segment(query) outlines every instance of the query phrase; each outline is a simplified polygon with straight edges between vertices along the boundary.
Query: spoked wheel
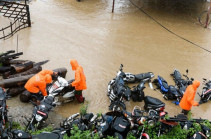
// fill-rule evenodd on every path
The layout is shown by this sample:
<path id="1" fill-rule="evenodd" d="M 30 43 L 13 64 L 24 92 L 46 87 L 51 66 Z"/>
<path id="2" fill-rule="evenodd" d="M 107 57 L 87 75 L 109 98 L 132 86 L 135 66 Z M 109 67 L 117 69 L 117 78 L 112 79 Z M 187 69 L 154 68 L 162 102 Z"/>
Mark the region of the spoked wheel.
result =
<path id="1" fill-rule="evenodd" d="M 207 17 L 207 15 L 208 11 L 203 11 L 199 16 L 198 20 L 199 20 L 200 25 L 202 25 L 204 27 L 206 23 Z M 209 16 L 208 27 L 210 25 L 211 21 L 211 13 Z"/>

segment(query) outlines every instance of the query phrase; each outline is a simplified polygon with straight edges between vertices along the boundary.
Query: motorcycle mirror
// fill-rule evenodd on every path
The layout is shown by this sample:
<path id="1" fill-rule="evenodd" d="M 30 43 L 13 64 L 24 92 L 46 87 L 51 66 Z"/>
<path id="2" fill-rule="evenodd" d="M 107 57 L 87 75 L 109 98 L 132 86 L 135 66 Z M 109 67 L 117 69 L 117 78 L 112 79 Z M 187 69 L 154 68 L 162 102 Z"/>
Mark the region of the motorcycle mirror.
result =
<path id="1" fill-rule="evenodd" d="M 204 78 L 203 78 L 204 81 L 208 80 Z"/>
<path id="2" fill-rule="evenodd" d="M 191 81 L 194 81 L 194 78 L 191 78 Z"/>
<path id="3" fill-rule="evenodd" d="M 187 68 L 186 72 L 188 75 L 189 70 Z"/>

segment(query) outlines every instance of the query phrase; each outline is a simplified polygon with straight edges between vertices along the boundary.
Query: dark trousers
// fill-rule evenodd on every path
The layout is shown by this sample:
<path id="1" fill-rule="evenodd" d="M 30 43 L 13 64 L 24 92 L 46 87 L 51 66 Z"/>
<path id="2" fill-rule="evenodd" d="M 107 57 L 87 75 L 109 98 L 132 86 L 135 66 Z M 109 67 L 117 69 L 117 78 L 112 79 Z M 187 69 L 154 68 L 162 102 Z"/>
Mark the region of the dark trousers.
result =
<path id="1" fill-rule="evenodd" d="M 185 115 L 187 115 L 190 110 L 184 110 L 183 108 L 182 113 Z"/>
<path id="2" fill-rule="evenodd" d="M 83 103 L 84 102 L 84 98 L 82 94 L 82 90 L 75 90 L 75 96 L 78 101 L 78 102 Z"/>

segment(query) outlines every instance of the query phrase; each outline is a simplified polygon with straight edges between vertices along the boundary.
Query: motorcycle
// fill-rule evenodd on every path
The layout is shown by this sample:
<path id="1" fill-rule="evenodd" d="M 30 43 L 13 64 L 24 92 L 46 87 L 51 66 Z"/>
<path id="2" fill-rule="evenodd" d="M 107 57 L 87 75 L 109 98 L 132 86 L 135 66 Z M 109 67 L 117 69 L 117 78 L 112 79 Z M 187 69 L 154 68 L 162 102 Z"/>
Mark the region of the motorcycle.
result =
<path id="1" fill-rule="evenodd" d="M 158 99 L 153 97 L 147 96 L 144 98 L 145 106 L 144 104 L 144 109 L 149 111 L 150 115 L 153 116 L 154 114 L 154 117 L 159 119 L 159 118 L 163 119 L 167 113 L 167 112 L 164 111 L 165 107 L 165 103 L 164 103 Z"/>
<path id="2" fill-rule="evenodd" d="M 48 95 L 53 96 L 56 98 L 54 99 L 56 104 L 59 105 L 63 102 L 65 103 L 68 102 L 73 101 L 75 97 L 75 88 L 70 86 L 69 84 L 73 82 L 74 80 L 67 81 L 63 78 L 59 76 L 54 78 L 57 80 L 52 83 L 47 85 L 46 89 L 48 94 Z M 37 97 L 31 93 L 27 91 L 24 91 L 20 96 L 20 100 L 23 102 L 28 102 L 29 100 L 33 100 L 35 102 L 37 99 Z"/>
<path id="3" fill-rule="evenodd" d="M 52 96 L 47 96 L 47 97 L 43 99 L 40 103 L 40 105 L 38 105 L 32 102 L 32 104 L 36 107 L 34 107 L 31 120 L 27 120 L 28 122 L 27 126 L 26 127 L 25 131 L 29 131 L 30 130 L 34 131 L 41 128 L 45 123 L 48 117 L 48 113 L 50 112 L 52 108 L 56 106 L 56 104 L 54 102 L 54 97 Z"/>
<path id="4" fill-rule="evenodd" d="M 154 73 L 152 72 L 148 72 L 146 73 L 135 74 L 129 73 L 125 73 L 126 76 L 122 79 L 127 83 L 133 83 L 140 82 L 144 80 L 149 80 L 154 77 Z"/>
<path id="5" fill-rule="evenodd" d="M 8 117 L 7 112 L 8 114 L 8 109 L 7 109 L 8 107 L 6 103 L 6 99 L 10 98 L 9 97 L 9 95 L 8 97 L 4 89 L 0 87 L 0 133 L 3 133 L 4 130 L 7 122 L 8 122 Z"/>
<path id="6" fill-rule="evenodd" d="M 109 110 L 114 110 L 112 111 L 124 109 L 125 111 L 126 107 L 124 103 L 124 99 L 125 100 L 129 101 L 130 100 L 131 92 L 128 86 L 127 88 L 126 86 L 123 78 L 125 77 L 125 72 L 124 74 L 122 67 L 123 69 L 123 65 L 121 63 L 120 68 L 117 74 L 115 79 L 111 80 L 108 85 L 108 95 L 111 103 L 109 107 Z"/>
<path id="7" fill-rule="evenodd" d="M 109 112 L 104 115 L 102 115 L 102 119 L 98 126 L 96 128 L 96 132 L 99 134 L 100 138 L 106 138 L 108 136 L 112 136 L 116 137 L 120 139 L 126 138 L 128 131 L 129 133 L 130 127 L 130 123 L 128 119 L 126 118 L 125 117 L 122 112 L 116 111 L 112 111 L 114 112 Z"/>
<path id="8" fill-rule="evenodd" d="M 136 102 L 137 101 L 142 102 L 140 101 L 144 100 L 145 95 L 143 90 L 147 87 L 145 87 L 145 82 L 147 81 L 144 81 L 140 82 L 137 86 L 133 86 L 131 90 L 131 96 L 132 100 Z"/>
<path id="9" fill-rule="evenodd" d="M 188 76 L 188 72 L 189 72 L 187 68 L 186 73 L 186 75 L 183 74 L 183 78 L 184 77 L 187 79 L 182 79 L 182 76 L 180 72 L 179 72 L 176 68 L 172 74 L 169 74 L 173 77 L 173 81 L 174 80 L 176 85 L 178 89 L 178 92 L 183 96 L 184 93 L 187 87 L 187 86 L 192 84 L 194 80 L 194 78 L 191 78 L 191 80 Z"/>
<path id="10" fill-rule="evenodd" d="M 209 100 L 211 100 L 211 80 L 206 80 L 208 79 L 203 78 L 203 83 L 205 86 L 203 88 L 201 95 L 198 93 L 198 94 L 200 97 L 200 101 L 199 102 L 200 104 L 205 103 Z"/>
<path id="11" fill-rule="evenodd" d="M 160 91 L 163 95 L 163 98 L 167 100 L 173 100 L 177 99 L 175 100 L 180 101 L 183 95 L 183 93 L 180 93 L 176 87 L 171 85 L 168 85 L 167 81 L 165 79 L 158 75 L 158 79 L 154 79 L 153 82 L 157 87 L 157 89 L 160 89 Z"/>

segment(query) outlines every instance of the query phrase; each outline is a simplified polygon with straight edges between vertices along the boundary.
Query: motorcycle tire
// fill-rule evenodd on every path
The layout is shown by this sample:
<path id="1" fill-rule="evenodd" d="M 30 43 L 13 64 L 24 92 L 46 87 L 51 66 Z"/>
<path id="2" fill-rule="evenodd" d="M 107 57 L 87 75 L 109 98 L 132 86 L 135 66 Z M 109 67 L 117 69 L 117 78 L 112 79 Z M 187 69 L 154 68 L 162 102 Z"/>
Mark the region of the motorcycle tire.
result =
<path id="1" fill-rule="evenodd" d="M 126 107 L 124 103 L 122 102 L 114 101 L 116 102 L 112 102 L 109 107 L 109 110 L 113 111 L 117 111 L 126 110 Z"/>

